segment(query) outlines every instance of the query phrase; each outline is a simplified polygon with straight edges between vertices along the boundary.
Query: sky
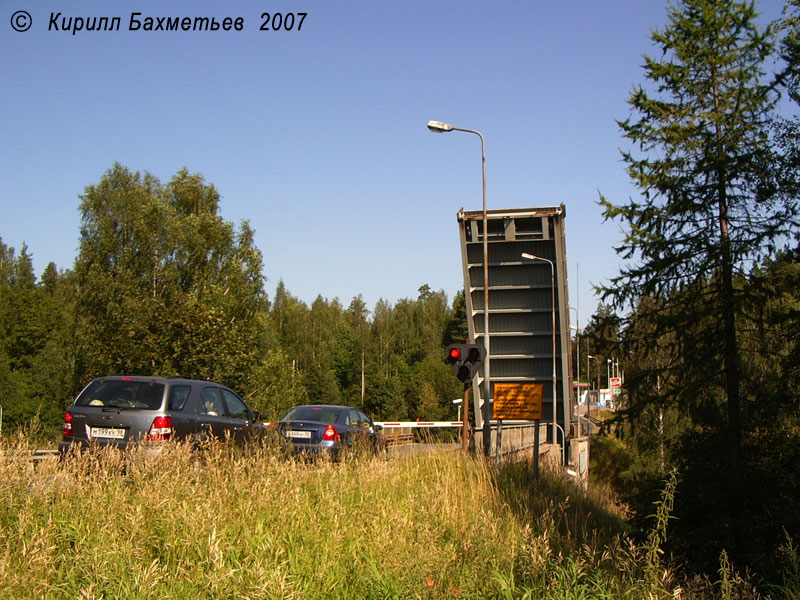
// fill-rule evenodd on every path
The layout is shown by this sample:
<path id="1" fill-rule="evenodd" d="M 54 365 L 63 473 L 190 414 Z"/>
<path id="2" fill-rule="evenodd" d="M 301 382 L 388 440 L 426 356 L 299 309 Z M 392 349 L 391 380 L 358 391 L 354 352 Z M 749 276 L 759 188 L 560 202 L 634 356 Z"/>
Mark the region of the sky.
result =
<path id="1" fill-rule="evenodd" d="M 642 55 L 657 52 L 648 35 L 665 24 L 667 1 L 658 0 L 460 0 L 264 0 L 243 2 L 117 0 L 108 1 L 0 0 L 0 239 L 18 252 L 26 244 L 38 276 L 51 261 L 61 269 L 71 269 L 80 243 L 80 196 L 117 162 L 134 171 L 150 173 L 166 183 L 183 167 L 206 178 L 221 193 L 220 216 L 237 225 L 248 219 L 262 254 L 268 295 L 282 279 L 288 292 L 310 305 L 318 295 L 347 304 L 360 294 L 370 309 L 378 302 L 417 297 L 421 285 L 446 292 L 450 301 L 463 284 L 456 212 L 482 208 L 480 139 L 464 132 L 433 134 L 425 126 L 430 119 L 480 131 L 485 136 L 488 209 L 565 205 L 571 314 L 583 327 L 599 305 L 593 288 L 616 274 L 621 263 L 613 248 L 623 238 L 619 223 L 603 221 L 598 194 L 620 204 L 637 195 L 619 157 L 625 144 L 615 120 L 628 117 L 627 97 L 635 84 L 643 82 Z M 241 17 L 242 31 L 129 31 L 131 14 L 146 18 Z M 120 17 L 120 29 L 111 31 L 63 31 L 63 18 Z M 265 12 L 305 14 L 300 30 L 261 31 Z M 16 32 L 11 25 L 25 25 L 28 12 L 30 29 Z"/>

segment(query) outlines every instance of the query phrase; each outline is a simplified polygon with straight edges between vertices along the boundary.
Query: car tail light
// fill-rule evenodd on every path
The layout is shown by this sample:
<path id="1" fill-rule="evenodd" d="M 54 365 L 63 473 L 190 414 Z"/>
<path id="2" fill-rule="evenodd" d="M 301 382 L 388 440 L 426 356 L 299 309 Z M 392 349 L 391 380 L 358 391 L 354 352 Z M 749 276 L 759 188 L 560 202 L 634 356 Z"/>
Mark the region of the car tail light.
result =
<path id="1" fill-rule="evenodd" d="M 326 427 L 321 440 L 331 441 L 329 440 L 336 441 L 340 441 L 340 435 L 333 425 L 328 424 Z"/>
<path id="2" fill-rule="evenodd" d="M 165 440 L 169 440 L 173 433 L 173 426 L 171 416 L 157 416 L 154 420 L 152 424 L 147 437 L 148 441 Z"/>
<path id="3" fill-rule="evenodd" d="M 73 418 L 71 413 L 67 412 L 65 415 L 63 424 L 62 433 L 65 436 L 72 436 L 73 432 L 72 423 Z"/>

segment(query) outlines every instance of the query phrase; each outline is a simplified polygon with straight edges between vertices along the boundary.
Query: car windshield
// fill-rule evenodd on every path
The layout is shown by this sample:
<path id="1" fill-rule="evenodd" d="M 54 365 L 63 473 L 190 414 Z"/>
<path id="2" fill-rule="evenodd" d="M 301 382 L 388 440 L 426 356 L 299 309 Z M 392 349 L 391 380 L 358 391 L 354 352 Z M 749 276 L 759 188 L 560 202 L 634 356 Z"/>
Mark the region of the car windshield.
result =
<path id="1" fill-rule="evenodd" d="M 281 420 L 285 422 L 290 421 L 314 421 L 333 424 L 337 422 L 340 413 L 342 409 L 338 408 L 322 406 L 301 406 L 293 409 Z"/>
<path id="2" fill-rule="evenodd" d="M 80 396 L 76 402 L 76 406 L 87 406 L 106 407 L 122 409 L 136 409 L 153 410 L 160 409 L 164 393 L 164 384 L 147 381 L 121 380 L 96 380 Z"/>

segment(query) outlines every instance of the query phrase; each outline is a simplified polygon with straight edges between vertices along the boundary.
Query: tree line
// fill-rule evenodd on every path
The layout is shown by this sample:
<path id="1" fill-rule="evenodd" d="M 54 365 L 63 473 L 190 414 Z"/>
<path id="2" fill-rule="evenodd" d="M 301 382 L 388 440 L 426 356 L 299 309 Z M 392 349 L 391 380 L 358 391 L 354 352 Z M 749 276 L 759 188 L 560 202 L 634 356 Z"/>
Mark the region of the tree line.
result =
<path id="1" fill-rule="evenodd" d="M 187 376 L 220 381 L 241 393 L 268 421 L 278 418 L 291 406 L 305 402 L 344 403 L 362 407 L 379 419 L 442 419 L 454 417 L 452 399 L 460 395 L 460 386 L 442 361 L 442 345 L 467 335 L 463 294 L 450 305 L 444 292 L 421 286 L 415 299 L 401 299 L 393 305 L 381 299 L 371 312 L 359 295 L 347 305 L 319 296 L 309 307 L 278 282 L 274 298 L 266 296 L 263 258 L 253 242 L 253 230 L 247 221 L 236 227 L 219 216 L 219 192 L 200 175 L 181 170 L 167 183 L 115 164 L 80 196 L 79 252 L 71 268 L 60 270 L 51 262 L 37 281 L 27 246 L 17 251 L 0 242 L 0 384 L 5 428 L 19 427 L 38 417 L 43 429 L 57 435 L 64 410 L 82 386 L 96 376 L 114 373 Z"/>

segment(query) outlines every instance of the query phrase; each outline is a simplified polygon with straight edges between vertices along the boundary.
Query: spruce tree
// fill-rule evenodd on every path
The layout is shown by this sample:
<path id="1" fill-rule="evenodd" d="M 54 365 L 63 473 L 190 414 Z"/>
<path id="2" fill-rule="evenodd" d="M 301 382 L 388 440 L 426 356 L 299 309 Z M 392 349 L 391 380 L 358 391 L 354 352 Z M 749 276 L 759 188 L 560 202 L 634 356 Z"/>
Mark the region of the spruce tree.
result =
<path id="1" fill-rule="evenodd" d="M 700 374 L 697 390 L 676 389 L 674 399 L 692 392 L 712 403 L 722 396 L 724 422 L 715 425 L 727 428 L 727 455 L 730 525 L 738 521 L 738 495 L 741 482 L 741 370 L 736 325 L 737 308 L 746 301 L 746 289 L 735 285 L 736 278 L 756 260 L 774 251 L 797 226 L 797 200 L 781 192 L 771 134 L 777 98 L 764 66 L 774 51 L 772 32 L 758 28 L 753 4 L 727 0 L 681 0 L 669 8 L 667 26 L 651 35 L 662 55 L 645 58 L 644 72 L 647 83 L 634 88 L 628 101 L 632 115 L 618 124 L 634 149 L 622 152 L 627 172 L 640 191 L 640 197 L 618 206 L 601 197 L 605 219 L 621 219 L 627 233 L 617 251 L 626 263 L 604 289 L 604 299 L 611 300 L 616 308 L 630 309 L 643 297 L 652 297 L 651 310 L 630 311 L 627 323 L 639 319 L 649 319 L 651 339 L 672 339 L 678 351 L 690 350 L 698 361 L 684 365 Z"/>

